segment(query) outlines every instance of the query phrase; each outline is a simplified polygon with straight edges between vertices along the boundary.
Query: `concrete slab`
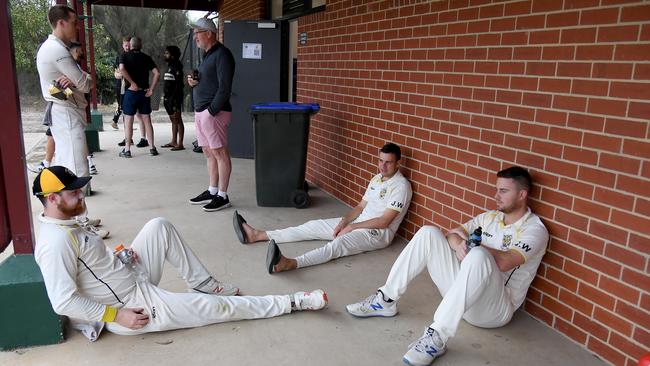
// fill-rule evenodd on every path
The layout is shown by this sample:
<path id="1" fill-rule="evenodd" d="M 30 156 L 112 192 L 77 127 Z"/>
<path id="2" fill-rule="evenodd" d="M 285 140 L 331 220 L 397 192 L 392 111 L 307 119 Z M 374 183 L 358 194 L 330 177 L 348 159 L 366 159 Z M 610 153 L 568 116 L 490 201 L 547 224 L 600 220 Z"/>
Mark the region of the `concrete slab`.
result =
<path id="1" fill-rule="evenodd" d="M 99 174 L 93 178 L 94 195 L 87 199 L 91 217 L 101 217 L 105 227 L 112 233 L 106 245 L 128 244 L 145 222 L 154 217 L 163 216 L 175 223 L 187 242 L 219 279 L 237 284 L 245 294 L 253 295 L 290 293 L 297 290 L 323 288 L 328 291 L 330 306 L 323 311 L 298 313 L 271 319 L 225 323 L 198 328 L 127 337 L 104 333 L 97 342 L 91 343 L 74 331 L 68 331 L 65 344 L 24 349 L 0 353 L 0 365 L 60 365 L 64 364 L 115 365 L 239 364 L 244 365 L 398 365 L 410 342 L 416 339 L 430 322 L 440 297 L 428 276 L 424 274 L 416 278 L 399 304 L 399 316 L 386 319 L 356 319 L 345 313 L 344 305 L 363 299 L 383 283 L 393 262 L 406 243 L 400 239 L 387 249 L 345 258 L 319 266 L 280 274 L 268 275 L 264 267 L 266 248 L 264 244 L 240 245 L 232 229 L 231 218 L 236 207 L 252 225 L 262 228 L 274 228 L 295 225 L 312 218 L 335 217 L 345 213 L 349 208 L 319 189 L 311 189 L 312 205 L 307 209 L 256 207 L 254 182 L 254 161 L 234 158 L 230 192 L 234 208 L 209 214 L 187 203 L 188 198 L 204 190 L 207 184 L 205 161 L 202 156 L 189 150 L 174 152 L 159 148 L 161 156 L 149 157 L 147 149 L 133 149 L 134 159 L 119 159 L 116 143 L 123 138 L 122 132 L 107 127 L 100 134 L 103 151 L 94 154 Z M 510 324 L 500 329 L 480 329 L 463 322 L 446 355 L 437 361 L 436 365 L 605 365 L 601 361 L 579 346 L 523 312 L 518 312 Z M 173 268 L 167 268 L 160 286 L 173 290 L 184 291 L 184 284 Z M 321 242 L 282 244 L 283 251 L 291 257 L 325 243 Z M 170 124 L 155 123 L 157 146 L 169 142 Z M 193 123 L 186 123 L 186 147 L 194 137 Z M 40 211 L 40 202 L 32 200 L 34 216 Z"/>

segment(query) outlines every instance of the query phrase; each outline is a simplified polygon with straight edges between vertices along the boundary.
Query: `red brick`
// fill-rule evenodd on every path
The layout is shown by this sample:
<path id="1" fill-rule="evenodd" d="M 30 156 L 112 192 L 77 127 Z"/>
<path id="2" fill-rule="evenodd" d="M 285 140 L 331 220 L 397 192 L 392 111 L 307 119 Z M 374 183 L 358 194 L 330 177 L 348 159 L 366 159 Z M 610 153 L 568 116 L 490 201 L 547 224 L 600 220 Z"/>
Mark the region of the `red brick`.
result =
<path id="1" fill-rule="evenodd" d="M 611 222 L 616 225 L 622 226 L 631 230 L 646 234 L 650 234 L 650 218 L 633 215 L 628 213 L 617 210 L 613 210 L 612 215 Z"/>
<path id="2" fill-rule="evenodd" d="M 619 350 L 636 361 L 648 353 L 648 350 L 633 343 L 629 341 L 629 338 L 625 338 L 615 333 L 612 333 L 609 344 L 611 344 L 614 348 Z"/>
<path id="3" fill-rule="evenodd" d="M 570 1 L 565 1 L 565 9 L 577 9 L 591 7 L 595 7 L 599 5 L 601 1 L 597 0 L 568 0 Z"/>
<path id="4" fill-rule="evenodd" d="M 513 55 L 513 59 L 520 60 L 540 60 L 542 56 L 542 47 L 515 47 Z"/>
<path id="5" fill-rule="evenodd" d="M 638 64 L 635 66 L 634 79 L 639 80 L 650 80 L 650 64 Z"/>
<path id="6" fill-rule="evenodd" d="M 633 338 L 638 342 L 647 348 L 650 349 L 650 332 L 648 332 L 644 330 L 639 327 L 636 327 L 634 333 Z"/>
<path id="7" fill-rule="evenodd" d="M 626 303 L 618 300 L 615 313 L 629 320 L 635 324 L 642 326 L 646 329 L 650 329 L 650 314 L 647 309 L 645 310 L 629 305 Z"/>
<path id="8" fill-rule="evenodd" d="M 505 9 L 504 16 L 529 14 L 531 10 L 531 1 L 521 1 L 517 2 L 505 3 Z"/>
<path id="9" fill-rule="evenodd" d="M 561 43 L 565 44 L 576 43 L 593 43 L 596 38 L 597 27 L 593 27 L 591 28 L 586 28 L 564 29 L 561 32 Z"/>
<path id="10" fill-rule="evenodd" d="M 521 16 L 517 17 L 517 22 L 516 29 L 529 29 L 544 28 L 545 20 L 545 15 L 541 14 L 543 15 L 539 15 Z"/>
<path id="11" fill-rule="evenodd" d="M 587 80 L 573 80 L 572 91 L 573 94 L 580 94 L 602 96 L 607 96 L 609 87 L 609 82 L 605 81 Z"/>
<path id="12" fill-rule="evenodd" d="M 636 207 L 635 206 L 634 212 L 645 216 L 650 217 L 650 200 L 643 199 L 641 198 L 637 198 Z"/>
<path id="13" fill-rule="evenodd" d="M 539 78 L 539 91 L 565 93 L 569 93 L 571 85 L 571 80 L 567 79 L 559 79 Z"/>
<path id="14" fill-rule="evenodd" d="M 591 76 L 591 63 L 583 62 L 558 62 L 557 67 L 557 76 L 576 77 L 583 78 L 587 78 Z"/>
<path id="15" fill-rule="evenodd" d="M 570 113 L 568 120 L 567 126 L 570 127 L 593 131 L 602 132 L 604 128 L 604 118 L 600 116 L 585 115 L 585 114 Z M 602 146 L 598 146 L 598 149 L 606 148 Z M 586 132 L 584 136 L 588 135 Z M 620 138 L 619 140 L 619 146 L 620 144 Z M 602 140 L 597 142 L 603 142 Z M 583 145 L 585 143 L 583 140 Z"/>
<path id="16" fill-rule="evenodd" d="M 553 101 L 553 108 L 571 110 L 580 112 L 584 112 L 587 103 L 587 99 L 583 97 L 566 96 L 560 95 L 555 95 Z M 590 103 L 591 107 L 591 100 Z"/>
<path id="17" fill-rule="evenodd" d="M 573 198 L 570 196 L 559 192 L 544 188 L 542 191 L 542 200 L 551 204 L 554 204 L 558 206 L 563 207 L 570 210 L 573 204 Z"/>
<path id="18" fill-rule="evenodd" d="M 541 30 L 539 31 L 534 31 L 530 32 L 529 39 L 529 44 L 555 44 L 559 43 L 560 39 L 560 30 Z"/>
<path id="19" fill-rule="evenodd" d="M 547 158 L 546 161 L 545 170 L 549 172 L 549 173 L 553 173 L 573 178 L 577 176 L 578 171 L 578 167 L 576 164 L 563 162 L 564 161 Z"/>
<path id="20" fill-rule="evenodd" d="M 577 145 L 581 145 L 582 137 L 582 133 L 581 131 L 564 128 L 555 127 L 551 127 L 549 137 L 550 141 L 561 142 L 567 144 Z M 597 160 L 593 158 L 594 162 Z"/>
<path id="21" fill-rule="evenodd" d="M 601 205 L 590 200 L 584 200 L 579 198 L 575 198 L 573 209 L 575 211 L 587 215 L 592 218 L 601 219 L 599 220 L 607 221 L 609 217 L 610 211 L 610 207 Z"/>
<path id="22" fill-rule="evenodd" d="M 532 77 L 517 77 L 513 76 L 511 79 L 510 88 L 513 89 L 530 90 L 535 91 L 537 90 L 538 78 Z"/>
<path id="23" fill-rule="evenodd" d="M 552 156 L 557 158 L 561 158 L 562 152 L 562 145 L 544 141 L 534 140 L 532 146 L 532 152 L 548 156 Z"/>
<path id="24" fill-rule="evenodd" d="M 580 344 L 584 344 L 587 338 L 587 334 L 571 324 L 571 323 L 565 321 L 559 318 L 556 318 L 554 328 Z"/>
<path id="25" fill-rule="evenodd" d="M 599 24 L 616 23 L 618 20 L 619 8 L 603 8 L 605 9 L 587 10 L 582 11 L 580 24 L 583 25 L 595 24 Z"/>
<path id="26" fill-rule="evenodd" d="M 544 221 L 545 225 L 547 228 L 550 235 L 558 239 L 559 240 L 565 240 L 568 236 L 568 229 L 565 225 L 561 225 L 552 221 Z M 554 239 L 551 239 L 552 243 Z"/>
<path id="27" fill-rule="evenodd" d="M 650 196 L 650 181 L 621 175 L 620 174 L 617 184 L 616 188 L 623 191 L 637 194 L 646 197 Z"/>
<path id="28" fill-rule="evenodd" d="M 580 279 L 581 280 L 596 286 L 599 277 L 598 273 L 581 264 L 572 261 L 566 260 L 564 265 L 564 269 L 567 273 Z"/>
<path id="29" fill-rule="evenodd" d="M 588 46 L 576 46 L 576 60 L 611 60 L 613 55 L 614 49 L 613 45 L 592 45 Z"/>
<path id="30" fill-rule="evenodd" d="M 627 245 L 631 248 L 635 249 L 644 254 L 649 255 L 650 253 L 650 239 L 641 236 L 634 233 L 630 233 L 630 238 Z"/>
<path id="31" fill-rule="evenodd" d="M 594 134 L 585 132 L 583 136 L 583 146 L 586 147 L 607 151 L 616 152 L 620 152 L 622 142 L 620 138 L 614 137 L 598 134 Z M 578 125 L 573 125 L 572 123 L 568 123 L 570 127 L 581 127 Z M 601 132 L 604 128 L 604 120 L 603 124 L 600 128 Z"/>
<path id="32" fill-rule="evenodd" d="M 632 74 L 633 64 L 629 63 L 626 64 L 622 63 L 594 63 L 593 66 L 592 77 L 595 78 L 618 79 L 630 79 Z"/>
<path id="33" fill-rule="evenodd" d="M 551 283 L 545 279 L 540 276 L 536 276 L 532 283 L 532 286 L 542 292 L 550 295 L 554 297 L 557 297 L 559 293 L 559 289 L 557 285 Z"/>
<path id="34" fill-rule="evenodd" d="M 573 12 L 565 12 L 549 14 L 547 16 L 546 23 L 546 27 L 550 28 L 559 27 L 565 27 L 574 26 L 578 25 L 579 18 L 579 14 L 578 10 Z"/>
<path id="35" fill-rule="evenodd" d="M 614 55 L 614 60 L 621 61 L 646 61 L 650 60 L 650 44 L 620 44 L 616 46 L 616 51 Z"/>
<path id="36" fill-rule="evenodd" d="M 621 19 L 622 22 L 627 22 L 646 21 L 650 20 L 650 5 L 641 5 L 637 6 L 633 6 L 627 7 L 622 8 Z"/>
<path id="37" fill-rule="evenodd" d="M 607 115 L 620 116 L 625 116 L 627 107 L 627 101 L 612 100 L 608 99 L 590 98 L 588 103 L 587 112 L 591 113 Z"/>
<path id="38" fill-rule="evenodd" d="M 610 363 L 616 365 L 621 365 L 625 362 L 626 356 L 619 352 L 619 351 L 600 341 L 595 338 L 590 338 L 587 344 L 587 348 L 601 357 Z"/>
<path id="39" fill-rule="evenodd" d="M 521 62 L 501 62 L 499 63 L 498 72 L 501 74 L 524 74 L 525 72 L 525 63 Z"/>
<path id="40" fill-rule="evenodd" d="M 575 46 L 544 46 L 543 48 L 542 59 L 547 60 L 573 60 L 575 53 Z M 519 54 L 517 48 L 515 51 L 515 55 Z M 538 57 L 534 59 L 539 59 Z"/>
<path id="41" fill-rule="evenodd" d="M 638 159 L 629 158 L 618 155 L 608 154 L 603 152 L 600 157 L 599 166 L 605 168 L 635 175 L 639 173 L 641 163 Z"/>
<path id="42" fill-rule="evenodd" d="M 627 239 L 627 232 L 613 226 L 593 220 L 591 220 L 590 225 L 589 233 L 590 233 L 604 239 L 612 241 L 616 243 L 625 244 Z"/>
<path id="43" fill-rule="evenodd" d="M 650 289 L 650 275 L 644 274 L 625 268 L 624 267 L 623 274 L 621 280 L 625 283 L 638 288 L 638 289 L 645 290 Z"/>
<path id="44" fill-rule="evenodd" d="M 529 301 L 526 301 L 524 306 L 526 311 L 534 317 L 545 323 L 549 326 L 552 326 L 554 317 L 552 313 L 537 305 Z"/>
<path id="45" fill-rule="evenodd" d="M 594 199 L 599 202 L 602 203 L 626 210 L 631 210 L 635 201 L 633 196 L 610 190 L 600 187 L 596 187 L 595 190 Z"/>
<path id="46" fill-rule="evenodd" d="M 610 96 L 614 97 L 636 99 L 650 99 L 650 83 L 626 82 L 612 82 L 610 92 Z"/>
<path id="47" fill-rule="evenodd" d="M 565 160 L 575 161 L 579 163 L 594 165 L 598 162 L 598 153 L 592 150 L 577 148 L 578 147 L 565 146 L 562 156 Z"/>
<path id="48" fill-rule="evenodd" d="M 622 333 L 627 335 L 631 335 L 632 326 L 629 322 L 622 318 L 606 310 L 601 309 L 596 307 L 594 311 L 594 318 L 603 324 L 616 330 Z"/>
<path id="49" fill-rule="evenodd" d="M 533 0 L 533 4 L 532 11 L 534 13 L 549 12 L 559 10 L 563 9 L 562 8 L 562 3 L 560 2 L 555 1 L 537 0 Z"/>
<path id="50" fill-rule="evenodd" d="M 577 262 L 582 262 L 583 253 L 584 251 L 573 244 L 562 241 L 555 238 L 551 238 L 550 245 L 548 249 L 550 252 L 554 252 L 564 257 L 569 258 Z M 554 235 L 551 231 L 549 227 L 549 232 Z"/>
<path id="51" fill-rule="evenodd" d="M 588 318 L 581 314 L 577 313 L 574 315 L 574 319 L 573 323 L 578 327 L 586 331 L 590 334 L 604 341 L 607 341 L 610 332 L 608 328 L 602 325 L 594 320 L 590 317 L 590 313 Z"/>
<path id="52" fill-rule="evenodd" d="M 599 27 L 598 32 L 598 42 L 624 42 L 637 41 L 640 27 L 637 25 L 626 25 L 624 26 Z"/>
<path id="53" fill-rule="evenodd" d="M 574 213 L 567 211 L 559 209 L 556 209 L 554 219 L 558 222 L 572 228 L 580 230 L 587 230 L 588 224 L 588 218 L 583 216 L 577 215 Z"/>
<path id="54" fill-rule="evenodd" d="M 632 303 L 637 303 L 639 299 L 640 294 L 639 290 L 631 287 L 617 280 L 611 279 L 608 277 L 604 276 L 600 278 L 599 288 L 619 298 L 623 299 Z"/>
<path id="55" fill-rule="evenodd" d="M 650 103 L 630 102 L 628 117 L 633 118 L 650 119 Z"/>
<path id="56" fill-rule="evenodd" d="M 555 315 L 563 318 L 567 320 L 572 320 L 573 311 L 567 306 L 554 299 L 549 296 L 544 296 L 542 299 L 541 305 L 548 309 Z"/>
<path id="57" fill-rule="evenodd" d="M 579 286 L 578 294 L 590 300 L 596 304 L 610 310 L 614 310 L 615 302 L 616 302 L 615 298 L 591 286 L 584 283 L 580 283 Z"/>
<path id="58" fill-rule="evenodd" d="M 588 199 L 590 199 L 593 197 L 594 187 L 593 185 L 574 180 L 563 178 L 561 178 L 559 188 L 562 191 L 578 196 Z"/>

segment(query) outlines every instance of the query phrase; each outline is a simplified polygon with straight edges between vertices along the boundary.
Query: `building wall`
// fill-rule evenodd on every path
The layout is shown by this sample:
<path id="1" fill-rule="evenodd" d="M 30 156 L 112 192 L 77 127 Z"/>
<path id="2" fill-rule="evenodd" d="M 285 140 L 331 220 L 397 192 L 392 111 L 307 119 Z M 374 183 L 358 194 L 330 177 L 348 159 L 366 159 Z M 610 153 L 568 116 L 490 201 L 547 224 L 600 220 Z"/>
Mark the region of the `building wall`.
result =
<path id="1" fill-rule="evenodd" d="M 266 6 L 266 0 L 248 0 L 234 1 L 224 1 L 219 12 L 219 25 L 220 39 L 223 40 L 223 20 L 257 20 L 261 19 L 265 16 Z"/>
<path id="2" fill-rule="evenodd" d="M 446 230 L 493 206 L 495 171 L 515 164 L 528 167 L 537 183 L 531 205 L 543 219 L 552 235 L 549 248 L 524 305 L 527 312 L 614 365 L 631 365 L 650 348 L 650 58 L 650 3 L 642 1 L 604 0 L 512 1 L 466 0 L 436 2 L 411 0 L 373 1 L 327 0 L 326 11 L 299 18 L 299 33 L 307 33 L 307 44 L 298 46 L 298 100 L 320 103 L 322 110 L 312 118 L 308 162 L 308 179 L 352 206 L 361 198 L 368 179 L 375 173 L 378 148 L 389 140 L 404 146 L 404 170 L 414 186 L 414 197 L 400 234 L 410 239 L 420 226 L 433 224 Z"/>

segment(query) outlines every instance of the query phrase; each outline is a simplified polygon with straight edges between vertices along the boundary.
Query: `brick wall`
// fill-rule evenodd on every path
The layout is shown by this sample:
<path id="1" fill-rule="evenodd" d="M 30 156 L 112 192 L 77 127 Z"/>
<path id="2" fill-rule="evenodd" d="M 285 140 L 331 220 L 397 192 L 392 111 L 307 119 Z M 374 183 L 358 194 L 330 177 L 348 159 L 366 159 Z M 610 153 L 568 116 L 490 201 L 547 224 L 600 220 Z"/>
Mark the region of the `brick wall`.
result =
<path id="1" fill-rule="evenodd" d="M 553 234 L 548 251 L 525 305 L 527 312 L 614 365 L 631 365 L 650 348 L 650 79 L 650 3 L 641 1 L 601 0 L 493 1 L 486 0 L 430 1 L 375 1 L 327 0 L 327 11 L 300 18 L 298 31 L 307 33 L 307 44 L 298 48 L 298 100 L 320 102 L 322 110 L 312 118 L 308 163 L 308 179 L 352 206 L 361 198 L 368 179 L 375 173 L 378 147 L 391 140 L 405 147 L 405 173 L 414 185 L 413 201 L 400 233 L 409 239 L 422 225 L 433 224 L 446 230 L 493 206 L 495 171 L 516 164 L 528 167 L 537 183 L 531 204 Z"/>
<path id="2" fill-rule="evenodd" d="M 223 20 L 256 20 L 261 19 L 265 16 L 266 0 L 244 0 L 236 1 L 230 0 L 228 1 L 223 1 L 222 5 L 219 11 L 219 36 L 220 40 L 223 40 Z"/>
<path id="3" fill-rule="evenodd" d="M 376 150 L 387 140 L 406 146 L 406 172 L 414 187 L 413 203 L 401 233 L 409 239 L 420 226 L 430 223 L 448 229 L 493 206 L 494 171 L 515 164 L 528 167 L 538 183 L 531 206 L 542 216 L 552 235 L 550 246 L 524 308 L 531 314 L 615 365 L 632 365 L 650 346 L 650 141 L 650 4 L 646 2 L 600 1 L 402 1 L 346 1 L 327 0 L 327 11 L 299 19 L 299 31 L 308 33 L 307 45 L 299 47 L 299 100 L 320 102 L 323 110 L 313 118 L 307 178 L 351 205 L 360 200 L 367 181 L 375 172 Z"/>

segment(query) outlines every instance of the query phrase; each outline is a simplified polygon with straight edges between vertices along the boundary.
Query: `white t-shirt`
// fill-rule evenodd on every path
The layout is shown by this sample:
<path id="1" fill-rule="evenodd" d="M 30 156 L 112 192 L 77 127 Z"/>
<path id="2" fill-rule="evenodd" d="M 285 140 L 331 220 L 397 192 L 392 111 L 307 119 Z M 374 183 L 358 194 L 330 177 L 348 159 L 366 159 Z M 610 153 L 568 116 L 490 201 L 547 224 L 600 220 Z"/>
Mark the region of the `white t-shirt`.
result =
<path id="1" fill-rule="evenodd" d="M 481 245 L 503 251 L 515 250 L 524 257 L 525 262 L 519 266 L 507 272 L 503 272 L 505 287 L 510 290 L 511 300 L 517 308 L 523 303 L 528 289 L 536 274 L 539 265 L 545 252 L 549 238 L 548 231 L 538 216 L 531 212 L 529 207 L 527 213 L 515 223 L 508 225 L 503 224 L 504 213 L 496 210 L 486 212 L 477 216 L 462 226 L 466 232 L 468 236 L 478 227 L 482 227 L 482 241 Z"/>
<path id="2" fill-rule="evenodd" d="M 355 222 L 364 221 L 382 216 L 386 209 L 391 209 L 400 212 L 388 226 L 394 236 L 409 207 L 412 195 L 411 185 L 407 179 L 402 175 L 398 170 L 390 179 L 383 181 L 380 173 L 371 179 L 362 200 L 366 202 L 364 209 Z"/>

